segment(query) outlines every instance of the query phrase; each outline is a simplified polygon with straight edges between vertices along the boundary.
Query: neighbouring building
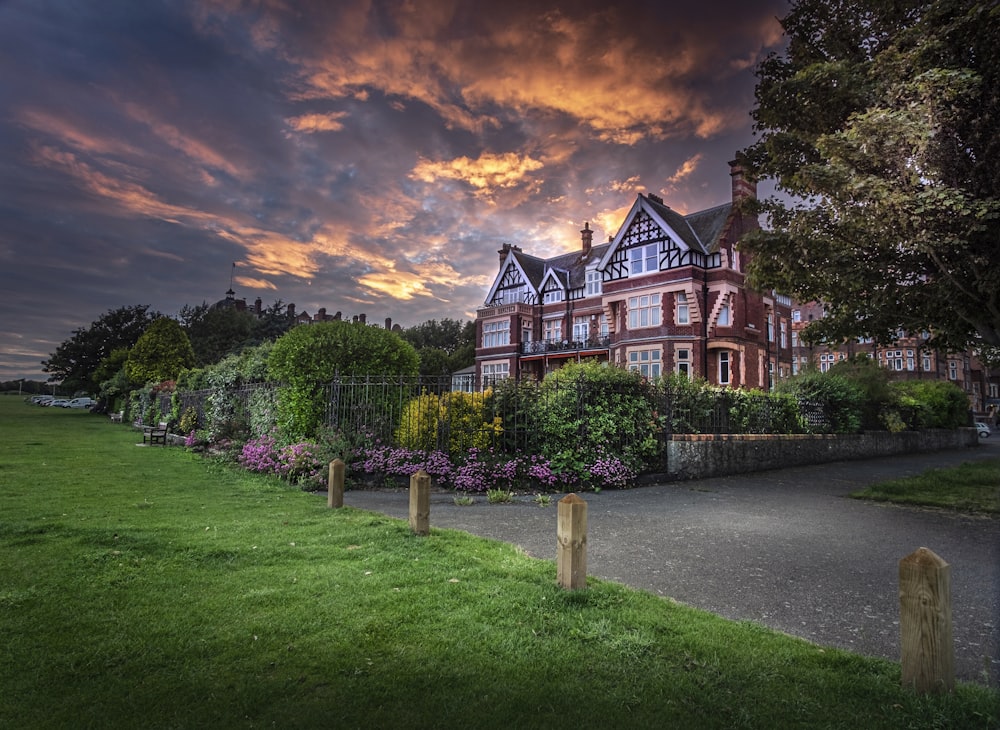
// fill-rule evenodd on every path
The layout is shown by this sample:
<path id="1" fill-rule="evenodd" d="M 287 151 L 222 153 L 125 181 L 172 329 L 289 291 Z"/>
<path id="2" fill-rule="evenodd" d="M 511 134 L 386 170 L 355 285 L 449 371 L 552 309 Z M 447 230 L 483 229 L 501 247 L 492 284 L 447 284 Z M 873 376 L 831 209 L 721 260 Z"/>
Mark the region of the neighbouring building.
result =
<path id="1" fill-rule="evenodd" d="M 305 311 L 297 312 L 295 304 L 291 303 L 285 306 L 285 316 L 296 325 L 330 321 L 339 321 L 343 319 L 343 314 L 339 311 L 332 315 L 327 313 L 327 308 L 320 307 L 315 315 L 310 315 Z M 259 319 L 263 316 L 264 310 L 261 298 L 257 297 L 252 307 L 248 307 L 245 298 L 237 299 L 231 287 L 226 293 L 225 298 L 212 305 L 213 308 L 231 308 L 249 313 Z M 397 332 L 402 331 L 400 325 L 393 323 L 391 318 L 386 318 L 384 322 L 384 328 Z M 351 322 L 355 323 L 368 324 L 366 314 L 353 315 Z M 371 326 L 378 326 L 376 323 Z"/>
<path id="2" fill-rule="evenodd" d="M 539 379 L 567 362 L 591 358 L 632 369 L 652 378 L 673 372 L 702 376 L 716 385 L 769 389 L 776 379 L 792 373 L 791 300 L 773 292 L 756 292 L 745 281 L 746 258 L 737 250 L 741 236 L 759 227 L 757 219 L 741 211 L 740 201 L 756 197 L 756 184 L 746 176 L 742 163 L 731 161 L 732 200 L 709 209 L 682 215 L 654 194 L 639 194 L 616 234 L 608 242 L 596 245 L 588 222 L 583 226 L 580 249 L 545 260 L 527 253 L 518 245 L 505 244 L 499 250 L 499 271 L 477 316 L 476 377 L 481 384 L 507 377 Z"/>
<path id="3" fill-rule="evenodd" d="M 826 312 L 820 303 L 794 304 L 792 308 L 792 374 L 797 373 L 811 364 L 826 373 L 836 363 L 857 355 L 866 355 L 890 372 L 893 380 L 928 379 L 949 380 L 963 389 L 969 398 L 971 409 L 978 415 L 989 415 L 993 421 L 1000 402 L 1000 373 L 987 367 L 972 352 L 948 353 L 928 346 L 929 334 L 916 335 L 899 331 L 897 340 L 887 345 L 876 345 L 872 339 L 857 339 L 838 344 L 806 345 L 800 338 L 800 331 L 812 321 L 822 318 Z"/>

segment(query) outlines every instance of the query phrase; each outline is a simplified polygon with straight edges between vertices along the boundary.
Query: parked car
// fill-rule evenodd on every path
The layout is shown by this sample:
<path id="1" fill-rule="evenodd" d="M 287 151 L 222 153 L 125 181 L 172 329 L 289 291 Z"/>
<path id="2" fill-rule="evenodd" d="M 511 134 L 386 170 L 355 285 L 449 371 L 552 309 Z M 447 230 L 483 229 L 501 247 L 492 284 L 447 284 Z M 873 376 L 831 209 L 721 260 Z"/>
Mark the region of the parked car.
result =
<path id="1" fill-rule="evenodd" d="M 96 404 L 95 400 L 89 397 L 81 397 L 72 399 L 68 402 L 67 407 L 72 408 L 89 408 Z"/>
<path id="2" fill-rule="evenodd" d="M 991 435 L 991 430 L 989 426 L 985 423 L 981 422 L 974 423 L 978 433 L 979 438 L 987 438 Z"/>
<path id="3" fill-rule="evenodd" d="M 49 401 L 46 405 L 53 407 L 67 407 L 70 399 L 58 398 Z"/>
<path id="4" fill-rule="evenodd" d="M 31 398 L 31 402 L 38 405 L 46 405 L 52 400 L 54 400 L 54 397 L 50 395 L 38 395 Z"/>

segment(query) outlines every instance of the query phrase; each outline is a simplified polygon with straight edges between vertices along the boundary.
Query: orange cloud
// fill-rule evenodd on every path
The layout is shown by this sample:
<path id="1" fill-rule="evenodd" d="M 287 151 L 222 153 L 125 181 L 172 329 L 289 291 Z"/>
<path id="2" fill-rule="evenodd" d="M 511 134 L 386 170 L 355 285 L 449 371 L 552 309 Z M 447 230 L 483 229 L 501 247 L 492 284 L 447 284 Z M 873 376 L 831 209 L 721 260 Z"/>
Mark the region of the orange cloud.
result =
<path id="1" fill-rule="evenodd" d="M 337 113 L 319 114 L 309 114 L 287 118 L 285 121 L 288 126 L 296 132 L 309 133 L 332 131 L 340 131 L 345 127 L 341 121 L 348 114 L 345 112 L 335 112 Z"/>
<path id="2" fill-rule="evenodd" d="M 124 102 L 122 106 L 127 115 L 133 119 L 145 125 L 164 142 L 199 164 L 221 170 L 237 178 L 245 177 L 239 168 L 234 165 L 224 156 L 214 150 L 208 145 L 183 132 L 173 125 L 157 119 L 151 111 L 133 102 Z"/>
<path id="3" fill-rule="evenodd" d="M 531 173 L 542 168 L 543 163 L 529 156 L 509 152 L 501 154 L 485 153 L 474 159 L 464 156 L 445 161 L 421 160 L 410 174 L 411 178 L 425 182 L 432 183 L 442 179 L 462 181 L 482 193 L 489 194 L 501 189 L 512 188 L 529 180 Z"/>

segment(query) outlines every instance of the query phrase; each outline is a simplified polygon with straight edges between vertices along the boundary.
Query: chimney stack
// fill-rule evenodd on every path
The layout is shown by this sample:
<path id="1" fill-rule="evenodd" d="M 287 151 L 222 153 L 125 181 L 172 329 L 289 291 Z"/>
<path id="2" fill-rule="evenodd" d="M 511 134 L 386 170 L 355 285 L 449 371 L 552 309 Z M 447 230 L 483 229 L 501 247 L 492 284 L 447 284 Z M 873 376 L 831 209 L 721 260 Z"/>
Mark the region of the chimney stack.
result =
<path id="1" fill-rule="evenodd" d="M 255 314 L 259 317 L 262 312 L 262 301 L 260 297 L 256 297 L 254 304 L 254 308 Z"/>
<path id="2" fill-rule="evenodd" d="M 585 222 L 585 227 L 581 230 L 583 258 L 586 259 L 590 254 L 592 248 L 593 232 L 589 227 L 589 222 Z"/>
<path id="3" fill-rule="evenodd" d="M 756 181 L 749 177 L 746 172 L 745 165 L 745 157 L 737 154 L 737 158 L 729 162 L 731 168 L 732 186 L 732 202 L 736 204 L 743 200 L 755 200 L 757 197 L 757 186 Z"/>
<path id="4" fill-rule="evenodd" d="M 366 314 L 362 312 L 359 316 L 359 319 L 360 323 L 365 324 L 366 322 Z"/>
<path id="5" fill-rule="evenodd" d="M 386 317 L 385 320 L 385 329 L 391 331 L 392 329 L 392 321 L 391 317 Z"/>

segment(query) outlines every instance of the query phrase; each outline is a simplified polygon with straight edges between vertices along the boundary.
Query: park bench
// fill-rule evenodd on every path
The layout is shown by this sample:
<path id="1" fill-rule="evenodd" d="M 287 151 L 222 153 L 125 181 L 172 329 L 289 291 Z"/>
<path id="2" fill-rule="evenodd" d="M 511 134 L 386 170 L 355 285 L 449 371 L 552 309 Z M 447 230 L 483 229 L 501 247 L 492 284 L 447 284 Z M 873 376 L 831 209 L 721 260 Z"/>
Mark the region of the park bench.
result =
<path id="1" fill-rule="evenodd" d="M 123 419 L 124 414 L 123 410 L 118 412 L 112 413 L 110 415 L 110 420 L 114 423 L 121 423 Z"/>
<path id="2" fill-rule="evenodd" d="M 151 445 L 159 443 L 166 446 L 167 440 L 167 422 L 162 421 L 156 426 L 143 426 L 143 443 L 148 443 Z"/>

